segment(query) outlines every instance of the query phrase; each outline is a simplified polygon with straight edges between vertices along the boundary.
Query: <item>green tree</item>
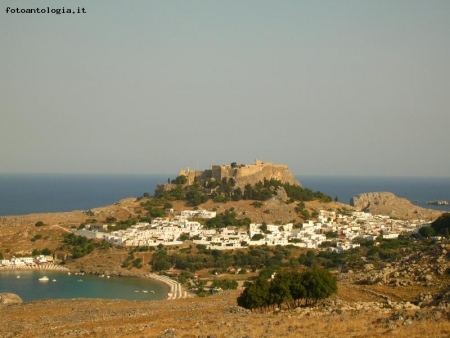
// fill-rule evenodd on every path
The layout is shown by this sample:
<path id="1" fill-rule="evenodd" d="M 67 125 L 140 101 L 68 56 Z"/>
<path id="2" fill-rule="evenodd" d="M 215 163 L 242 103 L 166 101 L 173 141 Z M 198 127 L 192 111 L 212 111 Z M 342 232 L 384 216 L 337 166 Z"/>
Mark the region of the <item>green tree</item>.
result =
<path id="1" fill-rule="evenodd" d="M 51 255 L 52 251 L 48 248 L 44 248 L 41 253 L 43 255 Z"/>
<path id="2" fill-rule="evenodd" d="M 172 266 L 171 258 L 170 258 L 165 250 L 156 251 L 153 255 L 150 263 L 153 271 L 161 271 L 170 269 Z"/>
<path id="3" fill-rule="evenodd" d="M 427 238 L 431 237 L 435 235 L 435 231 L 433 227 L 429 226 L 424 226 L 419 229 L 419 234 L 422 236 Z"/>
<path id="4" fill-rule="evenodd" d="M 322 269 L 306 269 L 302 274 L 301 278 L 302 284 L 306 291 L 306 296 L 307 304 L 315 305 L 317 302 L 319 300 L 327 298 L 333 294 L 337 292 L 337 283 L 336 279 L 328 270 Z"/>
<path id="5" fill-rule="evenodd" d="M 254 234 L 251 239 L 253 241 L 258 241 L 265 238 L 264 235 L 260 234 Z"/>
<path id="6" fill-rule="evenodd" d="M 434 221 L 432 223 L 431 227 L 434 229 L 436 234 L 441 235 L 445 235 L 445 233 L 446 229 L 450 229 L 450 214 L 449 212 L 445 212 L 438 218 Z"/>
<path id="7" fill-rule="evenodd" d="M 275 278 L 271 281 L 270 285 L 269 290 L 270 295 L 269 300 L 270 305 L 277 305 L 279 309 L 283 303 L 292 301 L 292 296 L 290 290 L 290 282 L 291 282 L 289 273 L 281 271 L 276 274 Z"/>
<path id="8" fill-rule="evenodd" d="M 179 185 L 182 185 L 187 183 L 187 178 L 185 177 L 187 176 L 182 175 L 178 176 L 174 181 L 173 179 L 171 183 Z"/>
<path id="9" fill-rule="evenodd" d="M 212 287 L 219 287 L 224 290 L 233 290 L 237 289 L 238 285 L 238 282 L 234 280 L 226 278 L 224 279 L 214 279 L 212 283 Z"/>
<path id="10" fill-rule="evenodd" d="M 246 288 L 244 290 L 237 300 L 238 305 L 245 308 L 252 310 L 257 309 L 262 309 L 268 306 L 269 302 L 270 292 L 269 294 L 270 286 L 267 280 L 263 278 L 260 278 Z"/>
<path id="11" fill-rule="evenodd" d="M 296 271 L 292 271 L 290 275 L 290 293 L 292 297 L 293 303 L 292 301 L 292 306 L 300 306 L 302 301 L 302 300 L 306 298 L 306 291 L 305 287 L 302 282 L 302 276 L 301 272 Z"/>
<path id="12" fill-rule="evenodd" d="M 40 227 L 46 225 L 41 221 L 39 221 L 35 223 L 36 228 L 37 227 Z"/>

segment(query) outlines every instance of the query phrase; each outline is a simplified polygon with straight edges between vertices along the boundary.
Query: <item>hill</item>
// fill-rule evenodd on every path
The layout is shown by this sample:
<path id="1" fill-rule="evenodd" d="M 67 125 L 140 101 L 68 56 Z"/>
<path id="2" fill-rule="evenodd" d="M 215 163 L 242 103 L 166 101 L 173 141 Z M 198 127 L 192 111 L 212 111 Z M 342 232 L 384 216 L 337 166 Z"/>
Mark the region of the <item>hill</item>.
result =
<path id="1" fill-rule="evenodd" d="M 417 220 L 417 219 L 432 220 L 438 217 L 442 212 L 435 210 L 423 208 L 413 204 L 407 199 L 395 196 L 393 193 L 387 192 L 368 192 L 366 193 L 360 194 L 353 197 L 350 202 L 351 206 L 363 211 L 369 212 L 373 214 L 387 215 L 391 217 L 400 219 Z"/>

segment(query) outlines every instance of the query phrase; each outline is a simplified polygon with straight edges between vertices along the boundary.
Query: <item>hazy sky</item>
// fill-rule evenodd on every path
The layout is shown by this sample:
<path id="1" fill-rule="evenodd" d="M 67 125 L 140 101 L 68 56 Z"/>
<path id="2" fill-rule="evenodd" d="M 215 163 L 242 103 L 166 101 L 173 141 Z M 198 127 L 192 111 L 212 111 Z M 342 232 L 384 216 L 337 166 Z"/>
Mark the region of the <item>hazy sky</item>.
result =
<path id="1" fill-rule="evenodd" d="M 99 173 L 175 173 L 181 168 L 208 168 L 210 164 L 251 163 L 256 159 L 287 164 L 295 174 L 327 175 L 450 176 L 450 1 L 410 0 L 356 1 L 229 1 L 112 0 L 104 1 L 0 0 L 0 172 Z M 7 8 L 70 8 L 85 7 L 87 14 L 6 14 Z"/>

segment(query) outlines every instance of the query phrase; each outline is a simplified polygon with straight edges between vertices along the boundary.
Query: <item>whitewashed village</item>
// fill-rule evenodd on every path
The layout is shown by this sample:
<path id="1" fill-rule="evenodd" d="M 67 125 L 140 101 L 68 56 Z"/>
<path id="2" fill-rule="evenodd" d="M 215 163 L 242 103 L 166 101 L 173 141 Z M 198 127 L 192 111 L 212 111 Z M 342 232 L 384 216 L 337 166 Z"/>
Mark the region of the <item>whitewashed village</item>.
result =
<path id="1" fill-rule="evenodd" d="M 308 220 L 299 227 L 295 228 L 293 223 L 279 225 L 271 224 L 259 224 L 251 223 L 248 229 L 230 227 L 219 229 L 205 229 L 198 221 L 192 220 L 198 218 L 207 219 L 216 217 L 216 211 L 198 210 L 186 210 L 171 218 L 154 218 L 151 223 L 138 223 L 125 230 L 106 232 L 108 225 L 86 225 L 86 229 L 76 231 L 75 233 L 86 237 L 103 239 L 112 244 L 129 247 L 141 246 L 176 245 L 182 245 L 184 240 L 189 239 L 195 244 L 205 245 L 209 249 L 225 250 L 264 245 L 273 246 L 279 245 L 284 246 L 289 245 L 318 250 L 323 242 L 331 240 L 334 244 L 326 250 L 341 252 L 359 246 L 354 240 L 358 238 L 370 240 L 374 240 L 379 236 L 385 239 L 396 239 L 400 234 L 417 232 L 419 228 L 430 224 L 422 220 L 415 222 L 391 219 L 389 216 L 375 215 L 366 212 L 354 211 L 347 215 L 338 214 L 334 211 L 320 210 L 316 221 Z M 335 233 L 335 238 L 327 238 L 327 233 Z"/>
<path id="2" fill-rule="evenodd" d="M 422 220 L 415 222 L 393 219 L 388 216 L 371 214 L 366 212 L 354 211 L 344 215 L 332 211 L 320 210 L 316 221 L 310 220 L 306 221 L 299 227 L 294 227 L 293 222 L 280 225 L 251 223 L 247 229 L 243 228 L 229 227 L 218 229 L 207 229 L 199 222 L 192 219 L 208 219 L 216 217 L 216 211 L 198 210 L 184 210 L 178 215 L 171 217 L 153 219 L 151 223 L 143 222 L 138 223 L 125 230 L 108 231 L 108 224 L 87 224 L 84 229 L 73 231 L 77 235 L 93 238 L 102 239 L 114 245 L 129 247 L 147 246 L 154 247 L 159 245 L 170 246 L 182 245 L 185 240 L 190 240 L 195 244 L 205 245 L 207 249 L 226 250 L 244 248 L 250 246 L 285 246 L 290 245 L 303 248 L 328 250 L 339 253 L 360 246 L 357 239 L 374 240 L 380 236 L 385 239 L 394 239 L 403 233 L 415 233 L 423 226 L 430 226 L 429 222 Z M 46 268 L 50 264 L 55 267 L 52 256 L 39 255 L 34 257 L 14 257 L 9 260 L 4 258 L 0 262 L 0 268 L 14 269 L 33 268 Z M 330 241 L 332 245 L 320 246 L 326 241 Z"/>

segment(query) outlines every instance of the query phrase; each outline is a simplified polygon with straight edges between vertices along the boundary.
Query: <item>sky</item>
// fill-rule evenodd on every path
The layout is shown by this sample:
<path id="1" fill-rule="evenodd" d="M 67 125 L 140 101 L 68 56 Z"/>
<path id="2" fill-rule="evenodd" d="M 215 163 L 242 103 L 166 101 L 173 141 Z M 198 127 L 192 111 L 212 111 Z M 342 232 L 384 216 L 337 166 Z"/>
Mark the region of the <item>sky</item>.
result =
<path id="1" fill-rule="evenodd" d="M 85 1 L 49 0 L 0 0 L 0 173 L 173 173 L 182 168 L 206 169 L 212 164 L 251 163 L 255 160 L 287 164 L 295 175 L 416 176 L 450 177 L 449 127 L 450 123 L 450 1 L 382 0 L 327 1 L 247 0 L 196 1 L 106 0 Z M 7 7 L 15 8 L 85 8 L 86 14 L 6 13 Z"/>

